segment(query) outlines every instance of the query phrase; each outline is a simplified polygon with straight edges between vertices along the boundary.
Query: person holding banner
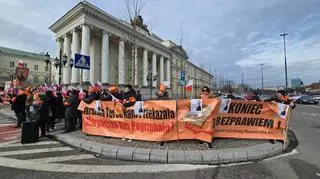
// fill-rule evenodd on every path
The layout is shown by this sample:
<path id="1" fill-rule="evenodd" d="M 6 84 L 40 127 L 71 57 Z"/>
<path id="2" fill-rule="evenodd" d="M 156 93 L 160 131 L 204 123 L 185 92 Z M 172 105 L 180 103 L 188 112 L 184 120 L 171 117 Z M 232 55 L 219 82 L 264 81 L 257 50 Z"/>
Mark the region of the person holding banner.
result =
<path id="1" fill-rule="evenodd" d="M 130 107 L 134 105 L 136 101 L 136 92 L 131 85 L 126 85 L 125 88 L 125 93 L 123 99 L 124 99 L 123 106 L 126 107 Z"/>
<path id="2" fill-rule="evenodd" d="M 166 90 L 166 86 L 164 84 L 160 84 L 160 88 L 159 89 L 156 93 L 157 98 L 160 100 L 169 100 L 170 98 L 170 97 L 167 91 Z"/>
<path id="3" fill-rule="evenodd" d="M 200 95 L 200 99 L 209 99 L 213 97 L 210 95 L 210 90 L 208 86 L 204 86 Z"/>
<path id="4" fill-rule="evenodd" d="M 264 100 L 264 102 L 273 102 L 285 104 L 290 105 L 290 106 L 293 110 L 296 106 L 289 98 L 286 94 L 285 90 L 279 90 L 274 97 L 272 97 L 268 99 Z"/>
<path id="5" fill-rule="evenodd" d="M 84 102 L 88 104 L 91 104 L 94 100 L 98 100 L 99 99 L 97 93 L 96 95 L 96 91 L 95 87 L 91 86 L 90 86 L 88 90 L 88 96 L 83 99 Z"/>

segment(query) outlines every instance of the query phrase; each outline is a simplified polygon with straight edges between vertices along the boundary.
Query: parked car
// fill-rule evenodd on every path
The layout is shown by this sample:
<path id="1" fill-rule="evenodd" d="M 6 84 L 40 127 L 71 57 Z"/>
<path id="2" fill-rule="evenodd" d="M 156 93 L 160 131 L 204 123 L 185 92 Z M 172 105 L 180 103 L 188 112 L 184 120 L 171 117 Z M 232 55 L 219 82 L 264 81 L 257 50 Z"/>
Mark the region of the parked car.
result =
<path id="1" fill-rule="evenodd" d="M 318 104 L 319 102 L 311 96 L 305 95 L 304 95 L 299 98 L 295 100 L 295 103 L 300 104 Z"/>

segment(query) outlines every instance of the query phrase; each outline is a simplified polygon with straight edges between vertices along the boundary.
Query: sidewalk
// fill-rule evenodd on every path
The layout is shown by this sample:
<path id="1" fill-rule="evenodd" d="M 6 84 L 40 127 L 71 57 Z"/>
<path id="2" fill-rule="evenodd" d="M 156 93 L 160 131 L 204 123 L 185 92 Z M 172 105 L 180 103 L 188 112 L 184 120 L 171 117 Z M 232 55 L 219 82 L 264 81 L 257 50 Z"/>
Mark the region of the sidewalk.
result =
<path id="1" fill-rule="evenodd" d="M 54 139 L 72 146 L 110 158 L 114 159 L 152 163 L 186 164 L 207 164 L 212 165 L 255 161 L 267 158 L 281 153 L 284 145 L 280 142 L 276 142 L 275 144 L 271 144 L 268 140 L 251 140 L 229 139 L 215 139 L 212 145 L 212 149 L 208 148 L 206 144 L 200 144 L 199 141 L 194 140 L 186 141 L 178 141 L 168 142 L 166 146 L 161 146 L 155 142 L 139 141 L 134 140 L 131 142 L 124 141 L 120 139 L 116 138 L 96 136 L 92 136 L 84 134 L 80 131 L 76 131 L 69 133 L 62 133 L 62 131 L 57 131 L 50 134 L 50 137 Z"/>

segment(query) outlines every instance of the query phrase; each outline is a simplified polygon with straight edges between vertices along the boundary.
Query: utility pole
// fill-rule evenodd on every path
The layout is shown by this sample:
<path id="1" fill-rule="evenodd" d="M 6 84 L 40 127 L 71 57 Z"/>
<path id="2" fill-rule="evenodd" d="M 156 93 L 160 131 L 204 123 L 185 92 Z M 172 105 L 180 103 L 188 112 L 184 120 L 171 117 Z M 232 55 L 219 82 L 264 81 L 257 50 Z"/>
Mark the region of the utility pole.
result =
<path id="1" fill-rule="evenodd" d="M 262 82 L 261 90 L 262 96 L 263 94 L 264 87 L 264 83 L 263 70 L 263 65 L 265 64 L 260 64 L 261 68 L 261 84 Z"/>
<path id="2" fill-rule="evenodd" d="M 288 89 L 288 85 L 287 72 L 287 65 L 286 50 L 286 38 L 285 38 L 288 33 L 284 33 L 279 35 L 283 37 L 284 45 L 284 53 L 285 67 L 285 73 L 286 87 L 286 91 Z"/>

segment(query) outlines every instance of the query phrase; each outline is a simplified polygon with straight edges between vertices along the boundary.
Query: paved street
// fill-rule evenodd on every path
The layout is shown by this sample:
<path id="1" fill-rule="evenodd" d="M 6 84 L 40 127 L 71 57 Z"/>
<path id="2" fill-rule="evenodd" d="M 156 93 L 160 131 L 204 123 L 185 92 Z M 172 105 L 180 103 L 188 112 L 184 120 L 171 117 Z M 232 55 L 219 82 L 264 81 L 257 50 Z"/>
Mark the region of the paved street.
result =
<path id="1" fill-rule="evenodd" d="M 0 163 L 5 161 L 12 166 L 17 168 L 8 168 L 4 166 L 0 167 L 0 178 L 60 178 L 87 178 L 91 177 L 98 178 L 171 178 L 185 178 L 186 176 L 199 178 L 293 178 L 320 179 L 320 154 L 319 156 L 320 142 L 319 138 L 320 132 L 320 105 L 318 106 L 298 106 L 294 112 L 291 122 L 290 128 L 295 134 L 299 143 L 298 147 L 288 153 L 273 158 L 258 162 L 238 165 L 216 166 L 206 169 L 207 166 L 193 172 L 172 172 L 165 174 L 157 175 L 151 172 L 154 170 L 153 166 L 160 168 L 167 165 L 153 165 L 135 162 L 109 160 L 95 156 L 48 139 L 44 138 L 38 143 L 26 145 L 22 145 L 18 143 L 4 144 L 0 144 Z M 139 170 L 146 167 L 146 171 L 142 173 L 136 172 L 130 176 L 124 171 Z M 173 165 L 169 168 L 177 167 L 179 171 L 182 168 L 193 167 L 189 165 Z M 88 173 L 84 173 L 86 168 L 93 169 Z M 294 146 L 298 143 L 292 142 L 289 146 Z M 33 162 L 31 166 L 24 162 Z M 119 165 L 118 169 L 111 167 L 116 167 Z M 97 169 L 99 166 L 104 168 Z M 33 171 L 37 169 L 41 171 Z M 62 170 L 66 168 L 69 170 Z M 118 172 L 109 171 L 114 170 Z"/>

